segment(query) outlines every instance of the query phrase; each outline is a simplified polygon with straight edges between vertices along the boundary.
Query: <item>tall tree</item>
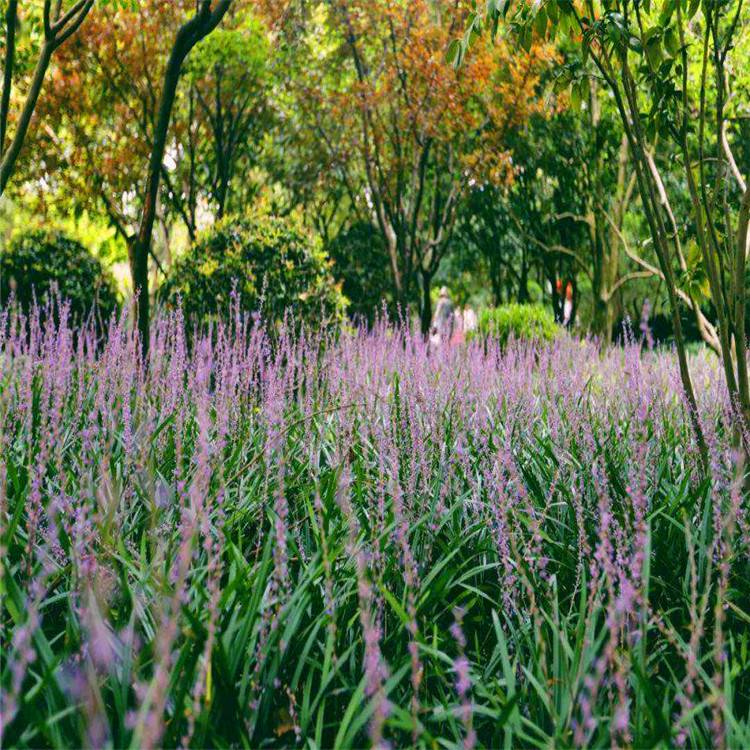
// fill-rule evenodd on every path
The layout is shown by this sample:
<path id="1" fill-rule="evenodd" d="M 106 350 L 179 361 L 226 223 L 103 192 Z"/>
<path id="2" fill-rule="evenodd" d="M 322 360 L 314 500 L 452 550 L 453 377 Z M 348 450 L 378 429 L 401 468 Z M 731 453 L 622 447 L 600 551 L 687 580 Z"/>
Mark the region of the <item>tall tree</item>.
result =
<path id="1" fill-rule="evenodd" d="M 634 181 L 629 163 L 627 145 L 608 107 L 604 112 L 596 86 L 592 85 L 582 101 L 572 96 L 571 108 L 546 121 L 536 120 L 531 128 L 520 134 L 514 147 L 514 157 L 520 172 L 508 207 L 518 232 L 539 251 L 558 317 L 562 314 L 563 300 L 557 298 L 557 280 L 572 281 L 574 286 L 577 275 L 583 274 L 591 291 L 591 330 L 606 341 L 611 341 L 616 311 L 616 294 L 628 282 L 651 274 L 641 269 L 622 274 L 620 238 L 625 214 L 632 197 Z"/>
<path id="2" fill-rule="evenodd" d="M 144 0 L 135 8 L 129 5 L 95 9 L 84 34 L 60 52 L 53 74 L 54 88 L 39 106 L 49 127 L 35 133 L 34 146 L 39 157 L 27 166 L 31 185 L 45 185 L 39 197 L 46 204 L 61 203 L 105 214 L 128 247 L 135 239 L 142 209 L 142 191 L 154 138 L 159 94 L 154 72 L 167 63 L 174 31 L 194 5 L 193 0 Z M 265 27 L 241 5 L 232 5 L 220 28 L 200 42 L 188 58 L 183 71 L 184 82 L 177 91 L 162 171 L 156 217 L 166 236 L 173 237 L 176 222 L 183 224 L 191 242 L 204 221 L 244 203 L 255 187 L 246 174 L 257 164 L 258 145 L 271 121 L 266 64 L 269 53 Z M 235 179 L 239 169 L 245 172 L 242 181 Z"/>
<path id="3" fill-rule="evenodd" d="M 148 255 L 162 268 L 152 247 L 152 232 L 157 219 L 167 235 L 176 220 L 184 222 L 190 240 L 196 235 L 198 206 L 207 214 L 217 213 L 213 187 L 233 171 L 247 149 L 249 122 L 257 113 L 258 81 L 253 79 L 258 67 L 254 62 L 263 49 L 263 30 L 254 22 L 232 24 L 241 37 L 230 35 L 220 53 L 210 47 L 188 66 L 183 64 L 194 46 L 211 41 L 210 35 L 232 6 L 231 2 L 144 0 L 137 5 L 121 4 L 98 8 L 92 15 L 88 32 L 61 51 L 53 78 L 55 85 L 41 107 L 50 126 L 35 133 L 35 149 L 41 155 L 29 167 L 30 185 L 44 186 L 42 199 L 104 212 L 127 246 L 134 289 L 138 290 L 136 305 L 144 348 L 148 348 Z M 248 45 L 253 47 L 246 79 L 238 72 Z M 222 111 L 215 137 L 227 139 L 215 150 L 212 123 L 216 110 Z M 216 152 L 222 155 L 222 169 L 214 169 Z M 161 88 L 157 80 L 159 69 L 165 70 Z"/>
<path id="4" fill-rule="evenodd" d="M 184 162 L 195 173 L 184 175 L 184 181 L 196 180 L 218 219 L 247 201 L 254 187 L 249 176 L 250 170 L 258 165 L 260 149 L 256 146 L 274 119 L 269 98 L 271 83 L 269 66 L 270 50 L 265 26 L 244 7 L 225 20 L 226 27 L 218 30 L 196 48 L 187 65 L 188 93 L 183 99 L 181 118 L 192 131 L 178 140 Z M 235 175 L 241 170 L 243 174 L 242 185 L 233 185 Z M 186 194 L 195 196 L 196 190 L 190 189 Z"/>
<path id="5" fill-rule="evenodd" d="M 320 172 L 344 187 L 353 212 L 378 228 L 387 251 L 395 299 L 405 307 L 417 297 L 422 329 L 426 331 L 432 317 L 430 291 L 432 280 L 451 242 L 459 206 L 472 182 L 502 184 L 512 179 L 512 166 L 504 140 L 506 132 L 546 106 L 537 95 L 541 76 L 554 54 L 547 46 L 535 46 L 528 54 L 512 55 L 504 45 L 488 46 L 466 67 L 456 71 L 445 58 L 448 44 L 466 10 L 460 2 L 458 17 L 453 11 L 455 3 L 426 0 L 327 1 L 309 19 L 297 52 L 305 62 L 305 76 L 293 80 L 295 109 L 311 134 L 314 157 L 322 159 Z"/>

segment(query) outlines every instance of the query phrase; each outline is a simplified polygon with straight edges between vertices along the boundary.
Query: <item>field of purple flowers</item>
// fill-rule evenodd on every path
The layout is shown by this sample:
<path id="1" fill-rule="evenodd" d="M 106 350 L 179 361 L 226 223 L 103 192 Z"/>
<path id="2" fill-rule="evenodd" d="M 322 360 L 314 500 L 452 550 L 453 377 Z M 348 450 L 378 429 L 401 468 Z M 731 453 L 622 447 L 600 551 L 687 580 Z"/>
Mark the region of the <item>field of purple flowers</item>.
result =
<path id="1" fill-rule="evenodd" d="M 710 476 L 700 467 L 672 353 L 643 350 L 639 342 L 601 352 L 595 343 L 563 337 L 551 345 L 512 344 L 502 351 L 489 340 L 430 355 L 420 337 L 384 324 L 370 332 L 270 336 L 244 317 L 187 338 L 179 312 L 156 320 L 147 367 L 125 320 L 113 322 L 105 336 L 68 324 L 64 311 L 57 325 L 0 312 L 0 559 L 2 566 L 2 747 L 393 747 L 750 746 L 750 520 L 717 360 L 703 353 L 691 361 L 711 463 Z"/>

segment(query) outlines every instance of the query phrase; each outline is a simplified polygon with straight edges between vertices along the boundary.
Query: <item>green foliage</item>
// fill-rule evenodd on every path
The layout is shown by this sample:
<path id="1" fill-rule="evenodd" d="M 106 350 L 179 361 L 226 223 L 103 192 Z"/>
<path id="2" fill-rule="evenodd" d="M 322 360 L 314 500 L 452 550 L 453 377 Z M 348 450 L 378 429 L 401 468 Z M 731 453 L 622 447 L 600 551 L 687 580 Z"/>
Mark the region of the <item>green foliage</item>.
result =
<path id="1" fill-rule="evenodd" d="M 95 211 L 84 208 L 78 205 L 71 205 L 69 195 L 53 201 L 54 196 L 45 195 L 45 199 L 49 199 L 42 208 L 37 196 L 27 195 L 19 195 L 10 200 L 3 200 L 0 204 L 0 248 L 3 241 L 9 241 L 19 235 L 27 234 L 31 231 L 58 232 L 84 246 L 109 269 L 116 263 L 127 263 L 127 245 L 123 238 L 105 217 Z"/>
<path id="2" fill-rule="evenodd" d="M 34 230 L 17 236 L 8 243 L 7 249 L 0 250 L 0 298 L 4 303 L 12 293 L 24 309 L 28 309 L 34 297 L 40 302 L 47 301 L 56 290 L 64 300 L 70 301 L 72 315 L 76 316 L 87 315 L 93 308 L 101 319 L 109 317 L 118 307 L 114 281 L 101 264 L 82 244 L 61 233 Z"/>
<path id="3" fill-rule="evenodd" d="M 487 308 L 481 311 L 478 318 L 478 327 L 477 331 L 480 336 L 498 339 L 504 346 L 510 339 L 536 341 L 551 341 L 558 336 L 561 330 L 555 321 L 551 312 L 543 306 L 538 304 L 523 304 L 514 303 L 492 308 Z"/>
<path id="4" fill-rule="evenodd" d="M 176 306 L 181 299 L 186 318 L 200 320 L 228 311 L 233 289 L 235 289 L 241 309 L 258 310 L 267 321 L 279 323 L 288 309 L 297 320 L 317 328 L 321 323 L 341 319 L 347 302 L 330 273 L 331 263 L 319 242 L 310 235 L 296 218 L 280 218 L 257 212 L 244 217 L 229 217 L 221 221 L 199 238 L 187 254 L 176 262 L 159 291 L 159 297 L 168 304 Z"/>
<path id="5" fill-rule="evenodd" d="M 198 165 L 197 173 L 190 158 L 177 167 L 183 171 L 185 181 L 196 179 L 194 190 L 209 196 L 216 216 L 220 217 L 241 211 L 254 197 L 259 187 L 257 175 L 253 173 L 264 150 L 262 143 L 274 120 L 274 105 L 270 94 L 274 89 L 270 64 L 271 57 L 266 27 L 246 8 L 241 8 L 233 15 L 230 27 L 218 28 L 198 44 L 186 63 L 185 73 L 191 88 L 191 95 L 184 100 L 180 116 L 190 121 L 197 117 L 196 131 L 183 145 Z"/>
<path id="6" fill-rule="evenodd" d="M 246 83 L 259 87 L 267 73 L 267 65 L 269 58 L 269 44 L 263 24 L 250 14 L 246 14 L 238 28 L 218 28 L 197 45 L 186 62 L 185 70 L 192 84 L 199 84 L 203 78 L 221 73 L 227 77 L 229 83 L 242 84 Z"/>
<path id="7" fill-rule="evenodd" d="M 350 302 L 348 311 L 351 316 L 364 318 L 370 324 L 380 311 L 384 299 L 388 300 L 390 296 L 391 282 L 389 271 L 389 260 L 380 234 L 370 223 L 358 222 L 339 233 L 326 249 L 334 263 L 333 273 L 337 280 L 341 280 L 343 293 Z"/>

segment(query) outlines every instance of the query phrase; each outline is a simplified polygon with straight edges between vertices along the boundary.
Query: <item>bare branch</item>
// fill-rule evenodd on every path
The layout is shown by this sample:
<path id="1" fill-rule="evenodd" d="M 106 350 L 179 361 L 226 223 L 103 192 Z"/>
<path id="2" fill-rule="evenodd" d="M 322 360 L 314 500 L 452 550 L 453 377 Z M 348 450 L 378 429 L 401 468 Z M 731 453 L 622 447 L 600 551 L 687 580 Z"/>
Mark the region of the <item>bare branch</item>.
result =
<path id="1" fill-rule="evenodd" d="M 66 25 L 81 9 L 85 4 L 87 0 L 79 0 L 61 17 L 60 17 L 52 24 L 51 29 L 54 35 L 60 32 Z M 58 13 L 59 11 L 59 5 L 58 7 Z"/>
<path id="2" fill-rule="evenodd" d="M 511 216 L 519 231 L 525 237 L 548 253 L 556 254 L 560 254 L 572 257 L 589 279 L 593 280 L 591 272 L 587 266 L 580 258 L 575 251 L 562 245 L 558 244 L 548 245 L 532 235 L 528 231 L 524 229 L 520 221 L 513 211 L 509 211 Z"/>
<path id="3" fill-rule="evenodd" d="M 653 278 L 653 273 L 647 269 L 642 271 L 637 271 L 631 272 L 620 277 L 612 287 L 606 294 L 606 300 L 612 299 L 611 298 L 619 288 L 630 281 L 640 278 Z"/>
<path id="4" fill-rule="evenodd" d="M 45 0 L 43 10 L 43 24 L 45 39 L 49 40 L 53 38 L 54 35 L 52 30 L 51 21 L 51 0 Z"/>
<path id="5" fill-rule="evenodd" d="M 77 31 L 85 19 L 93 5 L 94 0 L 85 0 L 78 13 L 78 15 L 74 17 L 67 28 L 59 36 L 55 36 L 54 41 L 54 50 L 59 47 Z"/>
<path id="6" fill-rule="evenodd" d="M 675 285 L 675 293 L 691 310 L 695 315 L 697 324 L 703 340 L 717 355 L 721 356 L 721 349 L 718 334 L 715 328 L 705 316 L 696 301 L 685 291 Z M 604 212 L 605 216 L 620 240 L 626 255 L 639 266 L 643 268 L 651 275 L 665 281 L 665 275 L 662 270 L 651 264 L 633 251 L 622 233 L 608 213 Z"/>
<path id="7" fill-rule="evenodd" d="M 683 272 L 687 270 L 687 265 L 682 250 L 678 229 L 675 218 L 663 181 L 650 151 L 644 149 L 644 154 L 658 191 L 661 203 L 669 218 L 673 234 L 673 239 L 681 269 Z"/>
<path id="8" fill-rule="evenodd" d="M 552 217 L 556 220 L 569 219 L 580 223 L 584 223 L 590 226 L 594 225 L 594 221 L 593 217 L 589 217 L 573 213 L 574 212 L 564 212 L 556 214 Z"/>

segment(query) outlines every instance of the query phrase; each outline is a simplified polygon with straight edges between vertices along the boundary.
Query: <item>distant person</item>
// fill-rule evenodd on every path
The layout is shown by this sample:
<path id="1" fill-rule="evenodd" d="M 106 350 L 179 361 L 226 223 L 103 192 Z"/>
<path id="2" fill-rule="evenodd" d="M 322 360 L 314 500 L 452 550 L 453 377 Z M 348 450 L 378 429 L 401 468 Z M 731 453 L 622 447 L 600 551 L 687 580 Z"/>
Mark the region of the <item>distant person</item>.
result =
<path id="1" fill-rule="evenodd" d="M 440 338 L 441 342 L 446 342 L 450 341 L 453 333 L 454 325 L 454 306 L 451 300 L 447 287 L 440 288 L 439 296 L 432 323 L 432 328 L 435 329 Z"/>
<path id="2" fill-rule="evenodd" d="M 564 287 L 562 279 L 558 278 L 556 281 L 555 286 L 558 297 L 558 301 L 555 306 L 557 315 L 559 314 L 559 321 L 563 326 L 568 327 L 571 322 L 573 307 L 573 286 L 569 280 Z"/>
<path id="3" fill-rule="evenodd" d="M 453 314 L 453 325 L 452 334 L 450 340 L 450 345 L 455 346 L 464 343 L 465 339 L 464 332 L 464 319 L 462 310 L 458 307 Z"/>
<path id="4" fill-rule="evenodd" d="M 429 342 L 429 346 L 428 348 L 430 353 L 435 353 L 440 349 L 441 343 L 441 339 L 437 328 L 434 324 L 430 329 Z"/>
<path id="5" fill-rule="evenodd" d="M 563 306 L 563 324 L 566 328 L 570 325 L 572 316 L 573 306 L 573 287 L 570 281 L 566 284 L 565 299 Z"/>

